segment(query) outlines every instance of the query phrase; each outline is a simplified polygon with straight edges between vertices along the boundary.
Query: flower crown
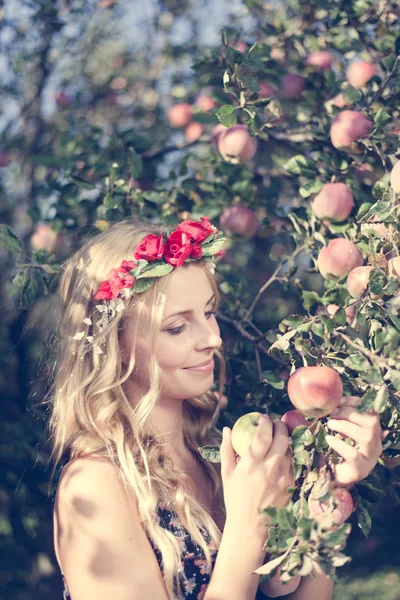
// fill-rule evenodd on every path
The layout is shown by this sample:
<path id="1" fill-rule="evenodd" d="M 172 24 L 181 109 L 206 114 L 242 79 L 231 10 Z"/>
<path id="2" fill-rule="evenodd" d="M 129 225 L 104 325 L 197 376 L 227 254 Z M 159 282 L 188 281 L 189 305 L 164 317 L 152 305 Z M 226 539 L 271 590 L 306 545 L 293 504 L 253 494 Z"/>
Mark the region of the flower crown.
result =
<path id="1" fill-rule="evenodd" d="M 134 260 L 124 260 L 119 267 L 111 270 L 106 280 L 102 281 L 93 299 L 105 301 L 101 304 L 96 305 L 96 309 L 102 314 L 102 318 L 97 322 L 97 328 L 101 331 L 125 308 L 126 300 L 134 293 L 141 293 L 150 288 L 158 277 L 169 274 L 173 269 L 181 266 L 187 262 L 197 261 L 204 258 L 214 259 L 222 254 L 222 247 L 226 240 L 216 227 L 212 225 L 208 217 L 201 217 L 200 221 L 187 220 L 180 223 L 164 242 L 163 234 L 150 234 L 144 237 L 134 251 L 133 256 Z M 90 343 L 94 343 L 94 336 L 87 335 L 82 331 L 73 336 L 74 340 L 82 340 L 85 336 Z M 83 322 L 87 325 L 92 325 L 92 319 L 86 318 Z M 97 352 L 102 353 L 101 349 L 96 345 Z"/>

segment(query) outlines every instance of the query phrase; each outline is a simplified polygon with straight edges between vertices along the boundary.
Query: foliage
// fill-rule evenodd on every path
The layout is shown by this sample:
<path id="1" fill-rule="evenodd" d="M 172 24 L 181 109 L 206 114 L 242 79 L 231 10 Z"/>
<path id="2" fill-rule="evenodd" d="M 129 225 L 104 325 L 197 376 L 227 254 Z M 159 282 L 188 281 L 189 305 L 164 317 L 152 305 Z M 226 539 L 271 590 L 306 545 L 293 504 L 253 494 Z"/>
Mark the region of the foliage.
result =
<path id="1" fill-rule="evenodd" d="M 168 2 L 164 11 L 157 12 L 149 35 L 131 45 L 123 43 L 119 27 L 128 13 L 128 1 L 54 2 L 42 0 L 34 5 L 22 3 L 19 15 L 7 3 L 2 19 L 10 33 L 7 43 L 8 81 L 2 92 L 4 110 L 0 174 L 1 262 L 3 272 L 1 345 L 8 360 L 0 380 L 3 398 L 1 447 L 8 466 L 2 478 L 4 516 L 2 523 L 9 550 L 17 542 L 20 569 L 10 577 L 17 556 L 11 552 L 4 579 L 11 587 L 4 598 L 32 599 L 27 581 L 36 582 L 37 597 L 55 597 L 45 577 L 52 573 L 51 524 L 47 482 L 49 449 L 43 434 L 45 410 L 31 410 L 31 403 L 45 394 L 53 357 L 44 361 L 44 333 L 56 326 L 52 298 L 61 264 L 89 236 L 108 228 L 110 224 L 133 215 L 174 226 L 178 220 L 208 215 L 217 226 L 227 206 L 252 208 L 260 224 L 253 237 L 231 235 L 227 250 L 219 262 L 223 300 L 219 316 L 229 360 L 227 389 L 229 403 L 218 424 L 231 426 L 241 413 L 258 410 L 281 416 L 289 407 L 285 383 L 291 371 L 303 365 L 327 365 L 339 371 L 346 394 L 363 396 L 361 410 L 375 409 L 388 433 L 380 466 L 354 490 L 358 525 L 366 535 L 371 525 L 369 514 L 384 491 L 394 504 L 400 500 L 398 469 L 387 471 L 385 464 L 399 456 L 400 328 L 397 275 L 388 274 L 387 259 L 399 254 L 399 206 L 388 176 L 399 153 L 399 12 L 395 0 L 378 4 L 372 0 L 285 1 L 272 8 L 257 0 L 243 1 L 247 19 L 242 27 L 227 8 L 220 44 L 203 48 L 197 36 L 175 44 L 174 29 L 185 18 L 191 32 L 199 29 L 191 2 Z M 307 517 L 304 500 L 317 482 L 311 481 L 319 454 L 326 454 L 323 419 L 298 432 L 293 441 L 296 487 L 290 509 L 272 514 L 280 533 L 271 554 L 286 559 L 286 573 L 307 572 L 310 555 L 317 556 L 330 573 L 341 561 L 350 525 L 329 534 Z M 337 236 L 354 241 L 373 270 L 366 290 L 359 300 L 351 299 L 345 279 L 323 281 L 318 271 L 318 252 Z M 221 158 L 212 141 L 212 129 L 218 124 L 228 127 L 243 123 L 259 144 L 254 159 L 234 164 Z M 365 114 L 373 123 L 372 132 L 345 149 L 334 148 L 329 137 L 332 121 L 341 110 L 331 100 L 341 92 L 350 110 Z M 354 196 L 355 207 L 347 220 L 337 223 L 317 219 L 310 202 L 326 183 L 345 182 Z M 193 105 L 192 122 L 202 125 L 201 136 L 189 142 L 187 132 L 170 127 L 168 108 L 183 101 Z M 345 68 L 357 57 L 374 63 L 377 74 L 358 90 L 346 81 Z M 326 70 L 306 62 L 311 51 L 330 50 L 333 66 Z M 295 96 L 282 92 L 285 75 L 301 75 L 305 88 Z M 202 111 L 199 100 L 206 91 L 215 107 Z M 44 243 L 43 224 L 50 225 L 55 237 Z M 351 305 L 356 311 L 349 323 L 344 310 Z M 332 317 L 327 308 L 332 303 L 340 307 Z M 372 227 L 379 223 L 387 227 L 384 235 Z M 273 91 L 264 93 L 261 84 L 268 84 Z"/>

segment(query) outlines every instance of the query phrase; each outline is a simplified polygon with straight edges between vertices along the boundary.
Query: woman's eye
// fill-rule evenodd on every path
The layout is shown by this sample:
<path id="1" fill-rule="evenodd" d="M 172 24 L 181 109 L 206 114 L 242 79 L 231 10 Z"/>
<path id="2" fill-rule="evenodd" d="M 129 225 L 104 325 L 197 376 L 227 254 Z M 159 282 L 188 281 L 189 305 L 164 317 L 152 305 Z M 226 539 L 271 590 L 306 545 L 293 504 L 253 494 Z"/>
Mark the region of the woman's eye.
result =
<path id="1" fill-rule="evenodd" d="M 214 316 L 216 315 L 216 311 L 214 310 L 210 310 L 212 311 L 207 311 L 205 314 L 207 319 L 208 319 L 212 316 L 214 315 Z"/>
<path id="2" fill-rule="evenodd" d="M 174 328 L 168 329 L 167 332 L 173 335 L 177 335 L 183 332 L 185 328 L 185 325 L 181 325 L 181 326 Z"/>

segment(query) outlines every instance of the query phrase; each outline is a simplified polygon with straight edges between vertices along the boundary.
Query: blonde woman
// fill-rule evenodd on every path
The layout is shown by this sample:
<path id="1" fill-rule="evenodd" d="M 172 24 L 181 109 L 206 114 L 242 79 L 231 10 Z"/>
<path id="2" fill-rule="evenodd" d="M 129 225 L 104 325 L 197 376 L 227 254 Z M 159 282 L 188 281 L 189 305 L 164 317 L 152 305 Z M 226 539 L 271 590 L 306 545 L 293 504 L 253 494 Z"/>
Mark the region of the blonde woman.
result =
<path id="1" fill-rule="evenodd" d="M 169 600 L 180 598 L 211 600 L 254 600 L 260 577 L 251 573 L 264 562 L 265 524 L 257 511 L 261 506 L 285 506 L 289 499 L 287 488 L 292 482 L 286 425 L 264 416 L 248 452 L 237 465 L 230 440 L 231 430 L 225 427 L 223 437 L 215 427 L 219 409 L 216 397 L 210 390 L 214 380 L 214 358 L 223 383 L 224 367 L 220 351 L 222 343 L 215 315 L 218 299 L 213 260 L 218 255 L 224 240 L 206 216 L 199 221 L 184 221 L 172 232 L 147 223 L 119 223 L 90 241 L 67 263 L 60 285 L 62 313 L 59 329 L 60 345 L 50 427 L 55 465 L 63 464 L 54 503 L 54 548 L 65 582 L 64 598 L 74 600 Z M 358 414 L 354 409 L 342 408 L 342 429 L 358 443 L 357 456 L 345 457 L 350 482 L 365 477 L 380 455 L 379 419 Z M 299 600 L 326 600 L 332 597 L 332 582 L 320 573 L 316 578 L 304 578 L 297 591 L 287 597 Z M 197 447 L 208 444 L 221 444 L 221 465 L 202 460 Z"/>

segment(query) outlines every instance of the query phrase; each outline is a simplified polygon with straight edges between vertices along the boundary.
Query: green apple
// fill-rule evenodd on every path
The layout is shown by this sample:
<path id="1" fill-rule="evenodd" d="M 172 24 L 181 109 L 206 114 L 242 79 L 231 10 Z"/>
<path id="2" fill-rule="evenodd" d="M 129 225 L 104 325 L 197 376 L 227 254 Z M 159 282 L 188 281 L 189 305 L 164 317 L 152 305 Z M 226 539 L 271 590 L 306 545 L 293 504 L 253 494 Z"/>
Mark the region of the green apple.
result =
<path id="1" fill-rule="evenodd" d="M 257 412 L 251 412 L 253 413 L 248 413 L 240 417 L 235 423 L 232 429 L 231 440 L 232 445 L 236 453 L 241 457 L 246 453 L 256 433 L 261 413 Z"/>

